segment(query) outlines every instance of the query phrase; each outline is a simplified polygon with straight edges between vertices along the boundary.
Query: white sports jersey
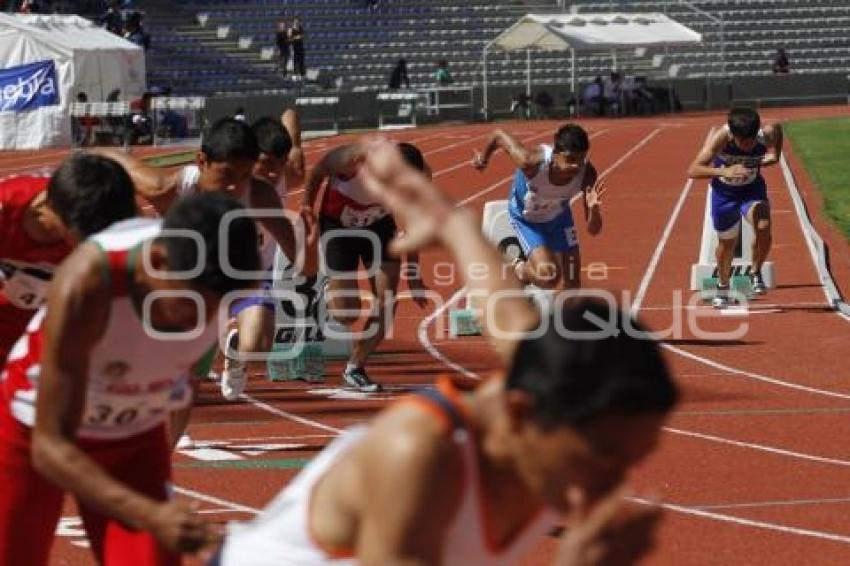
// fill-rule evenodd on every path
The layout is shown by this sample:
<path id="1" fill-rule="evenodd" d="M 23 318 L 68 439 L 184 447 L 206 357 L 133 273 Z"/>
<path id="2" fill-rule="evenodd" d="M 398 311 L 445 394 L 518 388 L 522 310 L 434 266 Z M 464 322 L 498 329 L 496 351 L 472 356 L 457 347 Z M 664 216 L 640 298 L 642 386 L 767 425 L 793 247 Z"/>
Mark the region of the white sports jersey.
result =
<path id="1" fill-rule="evenodd" d="M 185 377 L 194 365 L 208 353 L 217 340 L 216 324 L 205 324 L 197 336 L 184 335 L 170 339 L 151 335 L 129 294 L 128 288 L 132 275 L 134 255 L 142 243 L 156 236 L 162 226 L 157 219 L 132 219 L 115 224 L 92 238 L 106 253 L 104 261 L 112 291 L 111 307 L 106 329 L 90 354 L 86 404 L 77 436 L 89 439 L 119 439 L 137 435 L 159 426 L 167 420 L 170 411 L 185 404 L 187 399 L 179 394 L 185 389 Z M 2 376 L 6 390 L 10 393 L 11 411 L 17 420 L 28 426 L 33 426 L 43 335 L 42 326 L 46 312 L 44 306 L 31 321 L 26 333 L 15 345 Z"/>
<path id="2" fill-rule="evenodd" d="M 258 518 L 248 523 L 236 523 L 231 526 L 221 553 L 221 566 L 316 566 L 325 565 L 354 566 L 358 562 L 353 558 L 334 558 L 318 546 L 311 536 L 308 524 L 308 507 L 312 491 L 319 480 L 341 457 L 359 443 L 368 432 L 367 426 L 356 426 L 346 431 L 317 456 L 271 503 Z M 479 473 L 480 466 L 473 436 L 464 428 L 456 428 L 453 433 L 453 439 L 463 455 L 464 490 L 457 511 L 448 528 L 440 563 L 444 566 L 506 566 L 515 564 L 540 541 L 544 535 L 557 525 L 559 516 L 553 511 L 543 510 L 502 549 L 494 549 L 485 532 Z"/>
<path id="3" fill-rule="evenodd" d="M 552 160 L 553 150 L 551 146 L 541 145 L 544 157 L 533 177 L 528 178 L 521 169 L 517 171 L 512 185 L 509 203 L 512 212 L 530 222 L 537 223 L 545 223 L 553 220 L 565 210 L 569 208 L 571 199 L 580 193 L 583 185 L 586 167 L 586 163 L 582 165 L 573 178 L 565 184 L 557 185 L 551 182 L 549 175 L 549 171 Z"/>
<path id="4" fill-rule="evenodd" d="M 259 250 L 262 270 L 269 270 L 273 268 L 275 255 L 278 245 L 271 233 L 266 230 L 262 223 L 257 222 L 259 242 Z M 197 184 L 200 177 L 200 168 L 195 164 L 185 166 L 181 172 L 177 193 L 181 198 L 199 193 Z M 281 198 L 285 197 L 287 190 L 285 179 L 281 178 L 275 189 L 277 193 Z M 250 208 L 250 191 L 246 191 L 239 200 L 241 204 L 247 208 Z"/>

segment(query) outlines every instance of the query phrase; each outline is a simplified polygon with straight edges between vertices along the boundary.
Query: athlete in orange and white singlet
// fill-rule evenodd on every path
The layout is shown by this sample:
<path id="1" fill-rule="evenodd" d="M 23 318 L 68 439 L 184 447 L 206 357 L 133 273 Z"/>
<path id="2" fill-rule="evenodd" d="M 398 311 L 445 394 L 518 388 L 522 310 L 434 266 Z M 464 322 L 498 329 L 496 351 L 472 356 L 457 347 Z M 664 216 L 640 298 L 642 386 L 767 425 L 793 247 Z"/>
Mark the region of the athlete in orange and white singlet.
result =
<path id="1" fill-rule="evenodd" d="M 470 293 L 502 297 L 481 314 L 481 324 L 503 367 L 473 390 L 464 390 L 442 378 L 435 389 L 419 392 L 383 411 L 368 425 L 347 430 L 316 457 L 253 522 L 233 525 L 211 564 L 228 566 L 365 564 L 445 565 L 516 564 L 558 520 L 568 521 L 570 529 L 561 546 L 558 564 L 581 565 L 604 562 L 613 550 L 630 564 L 648 549 L 658 511 L 641 512 L 625 524 L 614 520 L 623 505 L 619 490 L 629 470 L 654 449 L 663 423 L 676 399 L 676 390 L 655 342 L 647 337 L 639 324 L 605 302 L 587 298 L 569 302 L 543 320 L 512 277 L 503 277 L 500 253 L 484 239 L 475 213 L 452 205 L 427 178 L 404 164 L 394 143 L 364 143 L 360 182 L 407 227 L 394 249 L 398 254 L 436 244 L 452 255 Z M 601 333 L 596 321 L 605 321 L 607 334 Z"/>

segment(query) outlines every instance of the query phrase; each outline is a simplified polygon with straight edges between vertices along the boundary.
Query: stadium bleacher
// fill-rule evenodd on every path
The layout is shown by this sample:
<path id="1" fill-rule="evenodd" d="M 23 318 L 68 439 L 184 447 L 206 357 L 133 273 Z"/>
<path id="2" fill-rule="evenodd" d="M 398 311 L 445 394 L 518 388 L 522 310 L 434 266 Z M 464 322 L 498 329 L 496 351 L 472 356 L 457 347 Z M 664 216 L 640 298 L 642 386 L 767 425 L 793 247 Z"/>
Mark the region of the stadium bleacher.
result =
<path id="1" fill-rule="evenodd" d="M 138 0 L 134 6 L 147 12 L 146 25 L 154 42 L 148 56 L 149 84 L 169 86 L 177 93 L 271 93 L 291 90 L 298 85 L 279 71 L 273 49 L 276 21 L 299 14 L 306 28 L 308 77 L 340 77 L 348 90 L 373 90 L 385 87 L 391 69 L 398 59 L 406 58 L 413 88 L 430 85 L 437 60 L 447 59 L 456 83 L 471 84 L 480 83 L 482 47 L 527 12 L 663 12 L 704 35 L 705 45 L 654 53 L 647 50 L 617 53 L 618 67 L 646 76 L 687 78 L 760 76 L 771 74 L 772 59 L 780 46 L 788 51 L 794 73 L 847 72 L 850 54 L 850 5 L 841 0 L 763 0 L 627 1 L 567 2 L 563 9 L 556 0 L 447 0 L 382 2 L 378 10 L 369 10 L 358 0 L 224 0 L 173 2 L 164 0 Z M 564 52 L 536 54 L 531 78 L 536 85 L 562 83 L 570 74 L 570 60 Z M 488 61 L 489 80 L 495 85 L 525 85 L 525 57 L 494 55 Z M 581 56 L 576 73 L 582 82 L 611 70 L 611 54 L 602 52 Z"/>

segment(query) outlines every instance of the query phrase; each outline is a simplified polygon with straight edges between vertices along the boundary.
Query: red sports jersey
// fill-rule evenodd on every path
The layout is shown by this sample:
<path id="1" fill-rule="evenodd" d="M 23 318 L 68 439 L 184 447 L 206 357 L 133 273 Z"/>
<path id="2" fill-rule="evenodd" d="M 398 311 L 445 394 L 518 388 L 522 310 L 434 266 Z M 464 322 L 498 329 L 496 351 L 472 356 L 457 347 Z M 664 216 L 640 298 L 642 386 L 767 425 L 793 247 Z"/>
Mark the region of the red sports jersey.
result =
<path id="1" fill-rule="evenodd" d="M 24 229 L 25 215 L 32 200 L 46 190 L 49 180 L 48 176 L 21 175 L 0 180 L 0 368 L 17 338 L 23 333 L 29 320 L 44 299 L 47 287 L 54 268 L 70 253 L 71 249 L 67 243 L 43 244 L 32 239 Z"/>
<path id="2" fill-rule="evenodd" d="M 334 219 L 347 228 L 362 228 L 370 225 L 390 214 L 378 202 L 362 185 L 360 179 L 356 176 L 349 179 L 344 179 L 335 176 L 330 179 L 322 202 L 321 215 Z"/>

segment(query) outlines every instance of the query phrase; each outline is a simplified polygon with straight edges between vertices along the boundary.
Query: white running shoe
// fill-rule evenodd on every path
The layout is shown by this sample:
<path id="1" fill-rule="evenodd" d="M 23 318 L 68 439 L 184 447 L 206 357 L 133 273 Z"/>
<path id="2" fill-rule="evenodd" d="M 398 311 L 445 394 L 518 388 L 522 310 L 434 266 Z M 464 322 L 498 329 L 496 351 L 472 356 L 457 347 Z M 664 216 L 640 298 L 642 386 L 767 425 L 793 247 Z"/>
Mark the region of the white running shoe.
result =
<path id="1" fill-rule="evenodd" d="M 187 433 L 183 433 L 178 440 L 176 447 L 177 450 L 190 450 L 195 448 L 195 443 Z"/>
<path id="2" fill-rule="evenodd" d="M 226 358 L 224 368 L 221 375 L 220 389 L 223 397 L 229 401 L 234 401 L 243 393 L 247 381 L 244 363 Z"/>

